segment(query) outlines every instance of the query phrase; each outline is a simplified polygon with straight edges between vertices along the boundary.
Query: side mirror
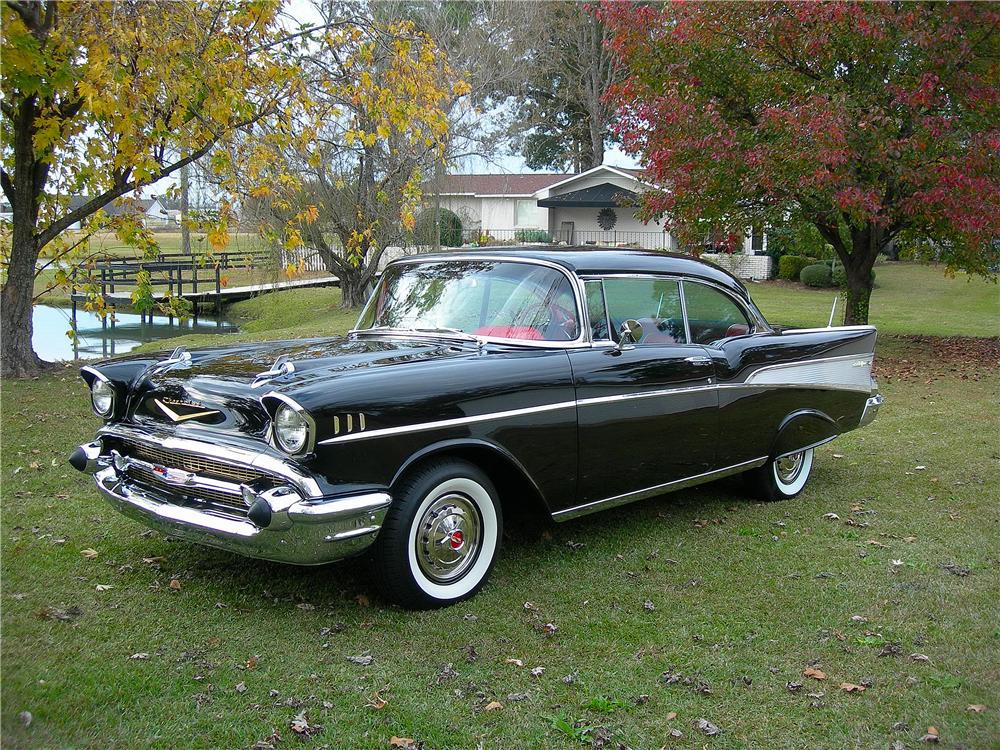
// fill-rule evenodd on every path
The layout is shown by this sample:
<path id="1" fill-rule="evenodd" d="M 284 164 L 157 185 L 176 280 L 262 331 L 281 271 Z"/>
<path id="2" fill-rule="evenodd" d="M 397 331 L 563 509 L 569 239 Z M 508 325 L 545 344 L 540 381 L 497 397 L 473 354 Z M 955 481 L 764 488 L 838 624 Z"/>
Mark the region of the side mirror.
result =
<path id="1" fill-rule="evenodd" d="M 621 350 L 640 341 L 643 335 L 643 329 L 642 324 L 633 319 L 628 319 L 622 325 L 620 331 L 620 336 L 617 348 Z"/>

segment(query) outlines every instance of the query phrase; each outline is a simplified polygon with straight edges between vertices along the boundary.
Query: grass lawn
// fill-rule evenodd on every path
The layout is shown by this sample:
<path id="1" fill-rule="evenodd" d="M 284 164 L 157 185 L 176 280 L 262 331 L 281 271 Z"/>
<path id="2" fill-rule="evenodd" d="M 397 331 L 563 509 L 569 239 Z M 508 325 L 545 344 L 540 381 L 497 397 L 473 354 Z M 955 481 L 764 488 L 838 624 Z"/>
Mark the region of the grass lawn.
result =
<path id="1" fill-rule="evenodd" d="M 896 739 L 915 749 L 929 726 L 937 727 L 943 747 L 1000 747 L 1000 412 L 1000 372 L 989 358 L 945 360 L 930 341 L 880 340 L 880 378 L 887 402 L 875 423 L 818 450 L 813 478 L 800 498 L 770 505 L 748 501 L 735 483 L 704 486 L 560 525 L 512 524 L 492 582 L 473 601 L 448 609 L 417 614 L 385 606 L 367 589 L 365 564 L 355 561 L 309 570 L 250 560 L 164 538 L 114 513 L 64 460 L 73 446 L 91 438 L 97 424 L 73 367 L 41 379 L 3 383 L 2 530 L 3 685 L 2 730 L 6 748 L 204 748 L 275 747 L 387 748 L 393 736 L 414 738 L 429 748 L 568 748 L 592 746 L 643 748 L 885 748 Z M 239 339 L 342 332 L 356 316 L 339 310 L 333 290 L 309 290 L 239 303 L 232 312 L 247 320 Z M 774 322 L 826 323 L 810 292 L 762 285 L 752 290 Z M 906 308 L 878 307 L 875 322 L 891 330 L 906 330 L 914 297 L 899 294 Z M 947 334 L 970 331 L 969 320 L 992 313 L 987 300 L 957 312 Z M 300 713 L 316 732 L 303 741 L 290 726 Z M 705 718 L 723 731 L 710 739 L 696 727 Z M 823 671 L 824 681 L 802 675 L 809 666 Z M 864 692 L 846 693 L 840 683 L 866 686 Z M 347 659 L 368 653 L 368 667 Z"/>
<path id="2" fill-rule="evenodd" d="M 887 263 L 876 266 L 876 286 L 871 301 L 870 320 L 883 334 L 915 334 L 937 336 L 1000 336 L 1000 284 L 962 273 L 953 278 L 945 276 L 942 267 L 903 263 Z M 750 292 L 767 319 L 773 324 L 812 326 L 827 326 L 835 293 L 834 289 L 812 289 L 797 283 L 774 281 L 750 285 Z M 843 321 L 843 300 L 838 305 L 835 324 Z"/>

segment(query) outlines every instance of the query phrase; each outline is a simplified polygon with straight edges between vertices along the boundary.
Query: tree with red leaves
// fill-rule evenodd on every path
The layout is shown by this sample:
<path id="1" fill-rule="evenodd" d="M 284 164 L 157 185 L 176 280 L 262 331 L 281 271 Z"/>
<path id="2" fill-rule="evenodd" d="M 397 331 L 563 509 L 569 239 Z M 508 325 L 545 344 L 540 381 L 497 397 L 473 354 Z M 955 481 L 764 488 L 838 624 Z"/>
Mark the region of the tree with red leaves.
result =
<path id="1" fill-rule="evenodd" d="M 617 131 L 625 149 L 643 160 L 652 182 L 663 186 L 644 195 L 644 215 L 665 218 L 673 227 L 722 226 L 735 229 L 793 218 L 813 223 L 844 264 L 848 283 L 845 324 L 867 323 L 872 284 L 870 272 L 878 254 L 893 242 L 930 242 L 952 273 L 957 269 L 986 274 L 1000 224 L 1000 5 L 985 3 L 726 3 L 650 5 L 606 0 L 596 12 L 613 31 L 612 46 L 626 77 L 609 95 L 618 108 Z"/>

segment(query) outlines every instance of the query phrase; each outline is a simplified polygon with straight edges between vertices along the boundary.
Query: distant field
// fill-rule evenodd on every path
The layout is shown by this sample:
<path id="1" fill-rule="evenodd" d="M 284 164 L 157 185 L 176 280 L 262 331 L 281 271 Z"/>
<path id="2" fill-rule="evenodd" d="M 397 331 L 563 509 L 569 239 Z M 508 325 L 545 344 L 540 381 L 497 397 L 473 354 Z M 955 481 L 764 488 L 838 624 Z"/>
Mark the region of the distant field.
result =
<path id="1" fill-rule="evenodd" d="M 125 245 L 112 234 L 99 234 L 90 239 L 92 251 L 118 257 L 137 258 L 141 255 L 136 249 Z M 233 233 L 225 250 L 229 252 L 236 252 L 256 249 L 266 246 L 256 233 Z M 162 252 L 167 253 L 181 252 L 181 232 L 154 232 L 153 235 Z M 191 248 L 193 254 L 205 254 L 209 249 L 205 233 L 191 232 Z"/>

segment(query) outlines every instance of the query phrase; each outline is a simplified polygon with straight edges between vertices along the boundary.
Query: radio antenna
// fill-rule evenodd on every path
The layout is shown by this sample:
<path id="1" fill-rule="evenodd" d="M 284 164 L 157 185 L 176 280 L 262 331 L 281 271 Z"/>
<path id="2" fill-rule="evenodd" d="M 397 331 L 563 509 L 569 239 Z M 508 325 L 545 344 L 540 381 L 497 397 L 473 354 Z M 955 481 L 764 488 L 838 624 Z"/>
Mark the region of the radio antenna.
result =
<path id="1" fill-rule="evenodd" d="M 834 316 L 836 311 L 839 294 L 837 294 L 834 298 L 832 307 L 828 323 L 828 328 L 832 327 Z"/>

